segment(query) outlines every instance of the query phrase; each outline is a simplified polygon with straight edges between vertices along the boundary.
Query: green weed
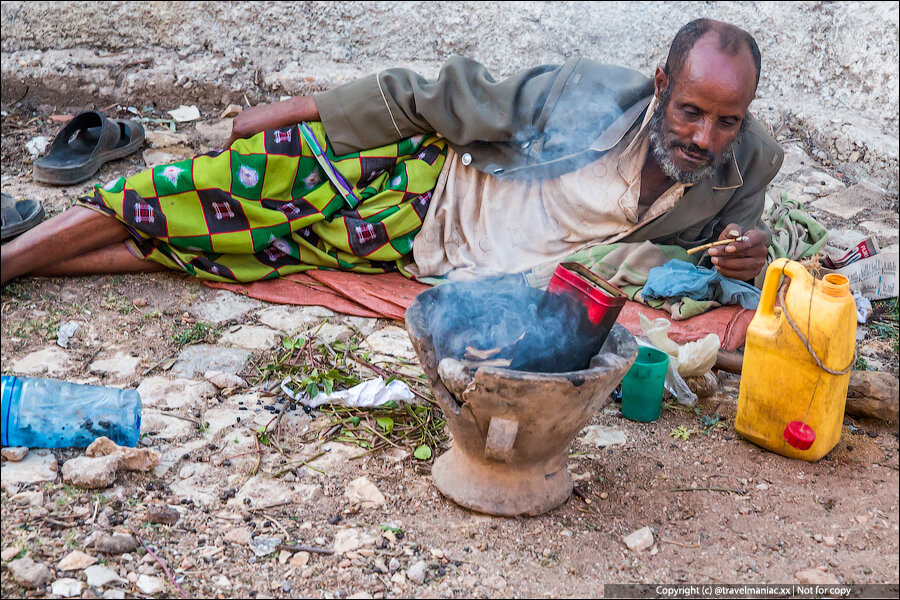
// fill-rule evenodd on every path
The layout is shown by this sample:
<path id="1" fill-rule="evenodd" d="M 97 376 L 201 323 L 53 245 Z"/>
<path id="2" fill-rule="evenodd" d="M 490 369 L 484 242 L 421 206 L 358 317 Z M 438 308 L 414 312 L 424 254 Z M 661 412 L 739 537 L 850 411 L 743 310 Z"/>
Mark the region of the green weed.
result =
<path id="1" fill-rule="evenodd" d="M 59 317 L 51 317 L 42 318 L 24 319 L 11 326 L 10 334 L 14 337 L 28 338 L 35 335 L 44 339 L 56 339 L 59 322 Z"/>
<path id="2" fill-rule="evenodd" d="M 116 311 L 122 314 L 126 314 L 132 312 L 134 308 L 131 302 L 125 296 L 111 292 L 100 302 L 100 306 L 106 309 Z"/>
<path id="3" fill-rule="evenodd" d="M 187 327 L 177 328 L 172 337 L 173 342 L 179 347 L 209 340 L 216 338 L 221 333 L 221 329 L 213 326 L 207 323 L 198 321 Z"/>
<path id="4" fill-rule="evenodd" d="M 78 534 L 75 530 L 69 529 L 64 536 L 64 542 L 66 546 L 73 549 L 77 547 L 77 542 Z"/>
<path id="5" fill-rule="evenodd" d="M 670 436 L 677 439 L 688 440 L 691 434 L 695 433 L 695 430 L 691 429 L 687 429 L 685 426 L 681 425 L 674 429 L 670 432 Z"/>

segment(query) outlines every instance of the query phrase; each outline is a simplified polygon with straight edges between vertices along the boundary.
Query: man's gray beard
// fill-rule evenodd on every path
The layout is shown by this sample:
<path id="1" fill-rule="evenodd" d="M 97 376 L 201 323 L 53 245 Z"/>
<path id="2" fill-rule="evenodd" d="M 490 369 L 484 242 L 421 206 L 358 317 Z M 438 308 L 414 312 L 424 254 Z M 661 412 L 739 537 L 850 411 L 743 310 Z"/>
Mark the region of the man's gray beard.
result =
<path id="1" fill-rule="evenodd" d="M 671 93 L 666 89 L 662 94 L 649 124 L 649 138 L 652 155 L 663 173 L 668 177 L 680 183 L 687 184 L 693 184 L 710 177 L 728 161 L 735 145 L 739 143 L 749 122 L 748 117 L 743 120 L 737 136 L 727 148 L 712 161 L 705 166 L 693 171 L 685 171 L 678 168 L 671 159 L 669 149 L 673 147 L 663 134 L 663 127 L 665 120 L 665 111 L 668 105 Z"/>

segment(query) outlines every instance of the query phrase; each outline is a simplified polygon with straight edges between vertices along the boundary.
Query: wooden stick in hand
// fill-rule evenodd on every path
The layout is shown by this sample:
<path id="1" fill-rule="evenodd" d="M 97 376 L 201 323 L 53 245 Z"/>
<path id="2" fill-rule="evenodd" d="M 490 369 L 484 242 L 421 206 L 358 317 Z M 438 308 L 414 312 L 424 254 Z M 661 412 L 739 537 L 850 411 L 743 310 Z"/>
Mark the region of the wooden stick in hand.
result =
<path id="1" fill-rule="evenodd" d="M 725 239 L 695 247 L 687 250 L 687 254 L 691 255 L 708 249 L 712 247 L 731 244 L 731 243 L 748 240 L 747 236 L 739 236 L 741 237 L 731 238 Z"/>

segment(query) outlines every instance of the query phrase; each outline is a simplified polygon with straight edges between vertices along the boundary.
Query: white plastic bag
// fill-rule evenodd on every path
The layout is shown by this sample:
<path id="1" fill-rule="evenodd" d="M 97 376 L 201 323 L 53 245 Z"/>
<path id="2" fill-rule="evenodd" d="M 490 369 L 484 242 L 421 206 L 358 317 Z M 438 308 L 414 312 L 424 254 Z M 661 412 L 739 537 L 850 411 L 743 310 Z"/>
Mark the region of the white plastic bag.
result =
<path id="1" fill-rule="evenodd" d="M 706 375 L 715 364 L 721 343 L 717 335 L 712 333 L 700 340 L 680 345 L 668 338 L 668 331 L 672 324 L 667 319 L 658 318 L 651 321 L 641 314 L 639 316 L 642 329 L 648 340 L 657 348 L 670 355 L 670 363 L 674 360 L 679 375 L 683 378 Z"/>
<path id="2" fill-rule="evenodd" d="M 391 401 L 402 402 L 409 402 L 414 399 L 414 395 L 406 383 L 396 379 L 391 381 L 386 385 L 381 377 L 368 380 L 346 390 L 337 391 L 330 394 L 320 393 L 311 399 L 304 392 L 296 393 L 290 390 L 286 384 L 290 379 L 289 378 L 282 382 L 281 389 L 286 395 L 308 407 L 314 408 L 326 404 L 342 404 L 349 407 L 368 408 L 381 406 Z"/>
<path id="3" fill-rule="evenodd" d="M 74 321 L 69 321 L 59 327 L 57 341 L 57 345 L 63 348 L 67 348 L 68 343 L 79 327 L 79 323 Z"/>
<path id="4" fill-rule="evenodd" d="M 700 340 L 679 345 L 668 337 L 668 331 L 672 324 L 667 319 L 661 318 L 650 320 L 640 313 L 640 323 L 646 338 L 636 338 L 639 345 L 653 347 L 669 355 L 669 364 L 664 387 L 680 404 L 691 407 L 696 405 L 697 395 L 691 391 L 684 379 L 688 377 L 705 375 L 715 364 L 721 344 L 717 335 L 712 333 Z"/>

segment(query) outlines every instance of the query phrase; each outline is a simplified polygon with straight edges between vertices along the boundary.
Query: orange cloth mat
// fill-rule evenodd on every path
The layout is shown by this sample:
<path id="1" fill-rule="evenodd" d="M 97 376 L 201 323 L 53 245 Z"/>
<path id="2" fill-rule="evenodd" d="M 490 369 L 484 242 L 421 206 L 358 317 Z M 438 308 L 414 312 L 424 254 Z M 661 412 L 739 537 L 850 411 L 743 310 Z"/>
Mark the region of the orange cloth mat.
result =
<path id="1" fill-rule="evenodd" d="M 271 303 L 301 305 L 319 305 L 340 313 L 365 317 L 404 320 L 405 312 L 417 295 L 431 286 L 409 280 L 399 273 L 377 274 L 361 274 L 339 271 L 313 270 L 281 278 L 244 284 L 234 284 L 203 281 L 209 287 L 227 290 Z"/>
<path id="2" fill-rule="evenodd" d="M 416 295 L 431 287 L 408 279 L 398 273 L 380 274 L 361 274 L 339 271 L 314 270 L 282 278 L 245 284 L 234 284 L 203 281 L 206 286 L 230 291 L 272 303 L 300 305 L 319 305 L 340 313 L 363 317 L 392 319 L 401 321 Z M 639 319 L 641 313 L 650 319 L 662 317 L 671 321 L 669 337 L 679 344 L 701 339 L 710 333 L 717 333 L 723 350 L 735 351 L 744 345 L 747 329 L 755 312 L 738 306 L 720 307 L 686 320 L 673 321 L 669 313 L 634 302 L 628 301 L 622 310 L 617 321 L 633 334 L 642 335 Z"/>

